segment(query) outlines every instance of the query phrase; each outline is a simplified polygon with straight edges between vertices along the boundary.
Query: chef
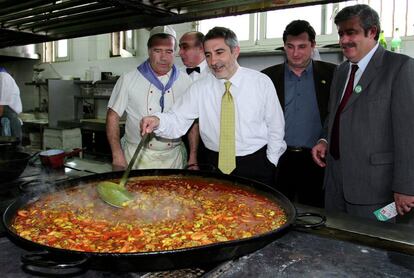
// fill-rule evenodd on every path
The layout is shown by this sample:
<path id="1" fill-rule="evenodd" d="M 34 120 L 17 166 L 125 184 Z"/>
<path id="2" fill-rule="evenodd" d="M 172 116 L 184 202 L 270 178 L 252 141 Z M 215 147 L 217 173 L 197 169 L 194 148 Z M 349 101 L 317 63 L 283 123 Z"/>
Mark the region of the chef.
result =
<path id="1" fill-rule="evenodd" d="M 169 25 L 152 28 L 147 44 L 148 52 L 148 59 L 141 64 L 134 70 L 121 76 L 114 87 L 108 106 L 106 126 L 107 136 L 112 152 L 112 165 L 115 170 L 125 168 L 132 157 L 141 139 L 140 133 L 138 128 L 141 118 L 155 113 L 168 111 L 173 104 L 180 98 L 191 83 L 191 78 L 179 71 L 173 63 L 176 47 L 176 33 Z M 176 139 L 166 139 L 152 135 L 134 164 L 133 169 L 170 168 L 184 168 L 187 161 L 187 156 L 185 148 L 180 138 Z M 119 125 L 120 118 L 126 112 L 125 134 L 123 138 L 121 148 Z"/>
<path id="2" fill-rule="evenodd" d="M 12 76 L 8 73 L 4 67 L 0 67 L 0 108 L 1 130 L 1 136 L 12 136 L 17 137 L 20 141 L 22 138 L 21 122 L 17 115 L 22 112 L 22 105 L 20 97 L 20 90 Z"/>

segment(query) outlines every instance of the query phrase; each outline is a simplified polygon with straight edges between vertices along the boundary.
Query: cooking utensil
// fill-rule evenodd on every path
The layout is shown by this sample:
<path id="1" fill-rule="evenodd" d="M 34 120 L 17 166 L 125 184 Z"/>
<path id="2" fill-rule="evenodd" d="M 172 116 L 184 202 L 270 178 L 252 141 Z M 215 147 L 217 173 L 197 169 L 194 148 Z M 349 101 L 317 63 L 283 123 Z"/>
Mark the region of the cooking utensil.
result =
<path id="1" fill-rule="evenodd" d="M 6 151 L 15 151 L 20 142 L 20 141 L 17 137 L 9 136 L 0 136 L 0 150 L 1 152 Z"/>
<path id="2" fill-rule="evenodd" d="M 25 169 L 27 164 L 31 157 L 31 155 L 23 152 L 9 151 L 2 152 L 0 154 L 0 182 L 5 182 L 13 180 L 20 176 Z"/>
<path id="3" fill-rule="evenodd" d="M 64 166 L 65 159 L 66 157 L 75 155 L 81 152 L 83 150 L 79 148 L 75 148 L 77 149 L 74 149 L 70 152 L 65 152 L 64 150 L 56 149 L 52 149 L 40 152 L 39 157 L 43 165 L 49 167 L 56 169 L 61 168 Z"/>
<path id="4" fill-rule="evenodd" d="M 130 171 L 135 163 L 138 154 L 146 142 L 150 134 L 145 134 L 142 138 L 135 151 L 133 156 L 128 165 L 119 183 L 119 184 L 114 183 L 109 181 L 105 181 L 101 182 L 97 185 L 97 190 L 100 198 L 105 202 L 112 206 L 120 208 L 124 207 L 127 202 L 133 200 L 133 195 L 125 188 L 128 178 Z"/>
<path id="5" fill-rule="evenodd" d="M 3 216 L 3 223 L 9 236 L 22 247 L 46 251 L 54 256 L 44 257 L 40 255 L 31 257 L 31 262 L 26 261 L 27 266 L 44 266 L 46 260 L 50 268 L 68 268 L 67 258 L 72 257 L 78 260 L 86 258 L 88 268 L 98 269 L 130 271 L 157 271 L 169 269 L 175 269 L 214 264 L 239 257 L 260 249 L 284 234 L 294 225 L 301 227 L 300 223 L 295 223 L 302 215 L 297 213 L 293 205 L 283 194 L 264 184 L 244 178 L 216 173 L 201 171 L 170 169 L 150 169 L 148 170 L 132 170 L 129 176 L 145 176 L 164 177 L 181 175 L 187 177 L 193 177 L 207 179 L 217 179 L 233 183 L 237 187 L 245 188 L 266 196 L 277 203 L 286 213 L 287 221 L 284 225 L 267 233 L 244 239 L 228 241 L 196 247 L 156 252 L 114 253 L 99 253 L 76 251 L 59 248 L 54 248 L 25 239 L 15 233 L 11 223 L 18 211 L 34 200 L 35 196 L 28 194 L 21 196 L 7 208 Z M 109 172 L 100 174 L 86 176 L 56 183 L 57 190 L 87 183 L 95 183 L 106 180 L 120 178 L 122 172 Z M 314 224 L 310 227 L 322 226 L 326 218 L 318 216 L 322 219 L 320 223 Z M 28 259 L 29 254 L 23 257 Z M 62 256 L 65 260 L 61 260 Z"/>

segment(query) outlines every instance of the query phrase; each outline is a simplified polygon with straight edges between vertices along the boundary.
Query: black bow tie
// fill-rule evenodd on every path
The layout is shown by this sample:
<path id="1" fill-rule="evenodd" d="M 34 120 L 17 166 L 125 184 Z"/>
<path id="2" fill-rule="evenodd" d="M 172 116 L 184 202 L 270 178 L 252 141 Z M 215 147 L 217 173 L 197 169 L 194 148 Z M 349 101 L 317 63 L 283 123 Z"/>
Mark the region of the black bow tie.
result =
<path id="1" fill-rule="evenodd" d="M 200 73 L 200 67 L 196 67 L 192 68 L 186 68 L 186 71 L 189 76 L 193 71 L 195 71 L 199 73 Z"/>

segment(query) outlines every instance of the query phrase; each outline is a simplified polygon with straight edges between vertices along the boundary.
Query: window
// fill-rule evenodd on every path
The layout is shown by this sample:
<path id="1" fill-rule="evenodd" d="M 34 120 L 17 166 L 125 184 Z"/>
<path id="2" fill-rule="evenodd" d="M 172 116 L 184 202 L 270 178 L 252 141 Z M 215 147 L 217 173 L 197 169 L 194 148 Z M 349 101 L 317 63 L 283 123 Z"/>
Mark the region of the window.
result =
<path id="1" fill-rule="evenodd" d="M 407 31 L 406 35 L 409 36 L 413 36 L 414 34 L 414 1 L 410 1 L 408 2 L 407 13 Z"/>
<path id="2" fill-rule="evenodd" d="M 120 32 L 114 32 L 116 33 L 111 33 L 111 57 L 120 56 L 121 43 L 120 42 Z"/>
<path id="3" fill-rule="evenodd" d="M 330 35 L 330 40 L 336 40 L 336 35 L 332 38 L 333 23 L 332 25 L 333 4 L 319 5 L 279 10 L 256 14 L 250 14 L 204 20 L 199 22 L 198 30 L 205 34 L 212 28 L 216 26 L 223 26 L 229 28 L 235 32 L 240 42 L 240 45 L 246 49 L 250 47 L 256 48 L 270 46 L 274 47 L 277 44 L 282 45 L 282 37 L 285 26 L 293 20 L 298 18 L 298 14 L 304 15 L 302 19 L 308 20 L 315 29 L 318 35 Z"/>
<path id="4" fill-rule="evenodd" d="M 198 26 L 198 30 L 204 34 L 205 34 L 211 29 L 217 26 L 225 27 L 230 29 L 235 32 L 240 43 L 240 45 L 248 45 L 254 43 L 255 33 L 255 22 L 256 14 L 245 14 L 243 15 L 226 17 L 210 19 L 200 21 Z"/>
<path id="5" fill-rule="evenodd" d="M 42 50 L 42 62 L 44 63 L 48 63 L 53 62 L 53 42 L 48 42 L 41 44 L 43 45 Z"/>
<path id="6" fill-rule="evenodd" d="M 396 28 L 398 28 L 400 36 L 410 36 L 414 35 L 414 4 L 412 0 L 355 0 L 351 1 L 339 3 L 339 10 L 347 6 L 358 4 L 367 4 L 377 11 L 380 17 L 381 21 L 381 26 L 384 31 L 385 37 L 392 37 Z"/>
<path id="7" fill-rule="evenodd" d="M 65 61 L 69 60 L 69 54 L 68 49 L 69 41 L 66 39 L 62 40 L 60 40 L 55 42 L 54 44 L 55 54 L 55 61 Z"/>
<path id="8" fill-rule="evenodd" d="M 284 9 L 266 12 L 260 14 L 261 19 L 260 21 L 261 31 L 257 44 L 264 45 L 283 45 L 283 32 L 287 24 L 294 20 L 300 19 L 308 21 L 315 30 L 317 36 L 317 44 L 324 44 L 337 40 L 336 33 L 333 33 L 333 21 L 332 21 L 334 10 L 334 4 L 327 4 L 325 5 L 316 5 L 303 7 Z M 299 18 L 298 15 L 302 15 Z"/>
<path id="9" fill-rule="evenodd" d="M 131 57 L 135 55 L 135 33 L 132 29 L 127 31 L 117 32 L 111 34 L 111 56 Z"/>
<path id="10" fill-rule="evenodd" d="M 265 22 L 264 26 L 265 26 L 264 39 L 275 38 L 281 38 L 286 25 L 292 21 L 298 19 L 298 15 L 304 15 L 300 17 L 303 20 L 307 20 L 312 26 L 315 30 L 317 35 L 322 35 L 322 21 L 320 20 L 322 15 L 322 10 L 321 5 L 314 5 L 316 6 L 294 8 L 281 10 L 271 11 L 264 14 Z"/>
<path id="11" fill-rule="evenodd" d="M 303 19 L 309 21 L 314 28 L 317 34 L 317 44 L 320 45 L 338 43 L 337 29 L 333 21 L 337 12 L 347 6 L 358 4 L 367 4 L 377 11 L 381 20 L 381 26 L 385 33 L 386 37 L 390 38 L 394 35 L 395 28 L 399 28 L 399 33 L 401 37 L 410 36 L 414 36 L 414 0 L 353 0 L 350 1 L 320 5 L 316 5 L 294 8 L 283 9 L 261 13 L 204 20 L 199 22 L 198 30 L 205 34 L 209 30 L 215 26 L 223 26 L 232 29 L 237 35 L 243 50 L 255 50 L 275 48 L 283 45 L 282 36 L 286 25 L 293 20 L 298 19 Z"/>
<path id="12" fill-rule="evenodd" d="M 132 53 L 133 51 L 134 53 L 134 34 L 133 30 L 129 30 L 121 33 L 121 35 L 123 35 L 121 39 L 123 42 L 123 49 L 124 49 Z"/>
<path id="13" fill-rule="evenodd" d="M 70 41 L 66 39 L 62 40 L 43 43 L 43 53 L 42 58 L 43 62 L 52 62 L 67 61 L 71 58 L 69 56 L 70 45 Z"/>

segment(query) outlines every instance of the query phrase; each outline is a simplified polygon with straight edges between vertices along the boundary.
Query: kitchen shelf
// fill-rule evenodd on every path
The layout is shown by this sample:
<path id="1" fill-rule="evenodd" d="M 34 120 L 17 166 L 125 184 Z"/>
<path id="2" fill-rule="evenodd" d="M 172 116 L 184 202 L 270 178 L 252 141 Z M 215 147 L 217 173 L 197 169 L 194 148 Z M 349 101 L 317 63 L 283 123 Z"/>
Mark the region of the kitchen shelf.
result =
<path id="1" fill-rule="evenodd" d="M 93 82 L 94 81 L 89 81 L 75 80 L 74 82 L 75 84 L 86 85 L 91 85 L 96 84 L 94 85 L 101 84 L 115 84 L 117 80 L 115 79 L 113 80 L 100 80 Z"/>
<path id="2" fill-rule="evenodd" d="M 80 119 L 94 117 L 106 117 L 107 104 L 111 96 L 111 93 L 116 82 L 116 80 L 99 80 L 95 82 L 91 81 L 85 81 L 77 80 L 73 83 L 78 86 L 80 89 L 79 93 L 74 95 L 73 98 L 75 102 L 75 119 Z"/>
<path id="3" fill-rule="evenodd" d="M 117 81 L 117 79 L 113 79 L 109 80 L 99 80 L 93 83 L 96 84 L 115 84 Z"/>
<path id="4" fill-rule="evenodd" d="M 42 85 L 47 86 L 47 82 L 43 81 L 41 82 L 37 82 L 33 81 L 31 82 L 27 82 L 23 83 L 26 85 L 35 86 L 40 86 Z"/>
<path id="5" fill-rule="evenodd" d="M 77 99 L 109 99 L 110 97 L 110 95 L 94 95 L 90 96 L 73 96 Z"/>

